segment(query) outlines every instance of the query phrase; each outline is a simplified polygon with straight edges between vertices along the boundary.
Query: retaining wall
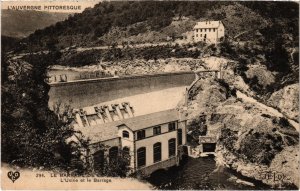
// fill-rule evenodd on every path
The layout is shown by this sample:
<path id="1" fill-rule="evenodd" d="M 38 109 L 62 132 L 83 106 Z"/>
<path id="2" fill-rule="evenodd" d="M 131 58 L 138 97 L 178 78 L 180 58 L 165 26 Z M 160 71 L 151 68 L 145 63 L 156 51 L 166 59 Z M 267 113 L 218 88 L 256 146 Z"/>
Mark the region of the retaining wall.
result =
<path id="1" fill-rule="evenodd" d="M 70 104 L 74 108 L 80 108 L 93 105 L 112 100 L 133 95 L 151 92 L 174 87 L 185 86 L 189 86 L 193 82 L 195 78 L 195 74 L 192 72 L 178 72 L 176 73 L 168 73 L 148 75 L 142 75 L 114 78 L 96 79 L 77 81 L 56 83 L 50 84 L 51 87 L 49 93 L 49 106 L 51 110 L 53 108 L 53 104 L 59 101 L 63 103 Z"/>

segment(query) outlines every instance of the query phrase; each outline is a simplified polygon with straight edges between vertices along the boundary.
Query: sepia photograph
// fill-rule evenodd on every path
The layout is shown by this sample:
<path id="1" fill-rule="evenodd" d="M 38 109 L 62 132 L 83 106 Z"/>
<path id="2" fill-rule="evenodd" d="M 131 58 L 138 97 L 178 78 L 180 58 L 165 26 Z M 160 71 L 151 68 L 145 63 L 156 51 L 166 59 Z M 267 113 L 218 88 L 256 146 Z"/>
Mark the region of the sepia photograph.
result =
<path id="1" fill-rule="evenodd" d="M 25 1 L 21 0 L 7 1 L 1 0 L 1 190 L 299 190 L 300 173 L 299 120 L 299 1 L 107 1 L 97 0 L 67 1 L 53 0 Z"/>

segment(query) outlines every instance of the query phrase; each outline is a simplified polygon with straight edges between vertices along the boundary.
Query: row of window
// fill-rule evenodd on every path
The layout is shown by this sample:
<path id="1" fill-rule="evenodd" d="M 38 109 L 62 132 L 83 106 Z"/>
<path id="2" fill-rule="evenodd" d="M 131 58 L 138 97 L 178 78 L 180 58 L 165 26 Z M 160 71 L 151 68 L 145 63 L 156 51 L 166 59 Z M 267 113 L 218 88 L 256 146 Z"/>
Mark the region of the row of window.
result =
<path id="1" fill-rule="evenodd" d="M 203 35 L 204 37 L 205 38 L 206 38 L 206 34 Z M 196 37 L 198 37 L 198 34 L 196 34 Z M 202 33 L 201 35 L 200 33 L 200 37 L 202 37 Z"/>
<path id="2" fill-rule="evenodd" d="M 94 167 L 96 171 L 103 170 L 104 162 L 105 161 L 104 150 L 100 150 L 95 153 L 94 154 Z M 118 158 L 119 152 L 119 150 L 117 146 L 116 146 L 109 148 L 109 155 L 108 153 L 109 158 L 108 158 L 109 163 L 113 162 L 114 161 Z M 128 147 L 124 147 L 122 151 L 122 155 L 127 159 L 128 165 L 130 164 L 130 148 Z"/>
<path id="3" fill-rule="evenodd" d="M 142 147 L 137 150 L 137 165 L 138 167 L 142 167 L 146 165 L 146 157 L 147 159 L 146 151 L 146 147 Z M 153 159 L 154 163 L 161 161 L 162 157 L 162 149 L 161 144 L 162 143 L 158 142 L 153 145 Z M 177 139 L 173 138 L 168 141 L 168 147 L 169 157 L 175 156 L 176 154 L 176 140 Z"/>
<path id="4" fill-rule="evenodd" d="M 145 130 L 141 130 L 137 132 L 137 140 L 140 140 L 145 138 L 146 137 L 145 132 Z M 161 134 L 161 126 L 157 126 L 153 127 L 153 135 L 157 135 Z M 175 122 L 171 122 L 173 123 L 169 123 L 168 126 L 168 131 L 171 132 L 171 131 L 175 131 L 176 127 L 176 126 Z"/>
<path id="5" fill-rule="evenodd" d="M 198 31 L 203 32 L 208 32 L 206 31 L 210 32 L 213 31 L 214 33 L 216 29 L 215 28 L 213 29 L 196 29 L 196 32 L 200 32 Z"/>

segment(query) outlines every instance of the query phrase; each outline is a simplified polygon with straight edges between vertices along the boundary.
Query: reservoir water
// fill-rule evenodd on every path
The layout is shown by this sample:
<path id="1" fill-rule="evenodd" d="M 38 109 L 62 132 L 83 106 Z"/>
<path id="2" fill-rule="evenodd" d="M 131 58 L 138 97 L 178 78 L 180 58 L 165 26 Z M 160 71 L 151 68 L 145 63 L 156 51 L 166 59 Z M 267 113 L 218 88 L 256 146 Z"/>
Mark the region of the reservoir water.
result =
<path id="1" fill-rule="evenodd" d="M 258 181 L 253 180 L 236 174 L 234 176 L 231 171 L 226 168 L 217 168 L 216 163 L 213 156 L 208 157 L 200 158 L 187 158 L 183 160 L 181 165 L 177 167 L 173 167 L 166 171 L 162 170 L 153 173 L 150 178 L 145 180 L 151 183 L 156 189 L 177 190 L 188 190 L 192 189 L 207 190 L 224 189 L 245 190 L 260 189 L 262 190 L 271 188 Z M 236 182 L 237 179 L 249 182 L 246 184 Z M 250 183 L 253 186 L 246 185 Z"/>

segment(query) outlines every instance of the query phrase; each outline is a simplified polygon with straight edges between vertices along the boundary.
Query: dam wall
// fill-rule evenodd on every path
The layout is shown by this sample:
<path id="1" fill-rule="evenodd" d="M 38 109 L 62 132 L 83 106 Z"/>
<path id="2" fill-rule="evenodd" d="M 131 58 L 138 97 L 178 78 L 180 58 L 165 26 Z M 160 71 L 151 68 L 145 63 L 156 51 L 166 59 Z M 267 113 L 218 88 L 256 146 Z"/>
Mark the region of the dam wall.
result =
<path id="1" fill-rule="evenodd" d="M 145 75 L 141 75 L 121 77 L 116 78 L 94 79 L 77 81 L 54 83 L 50 84 L 51 87 L 49 93 L 49 106 L 51 110 L 55 103 L 59 102 L 71 105 L 71 107 L 76 108 L 80 108 L 93 105 L 112 100 L 129 96 L 161 90 L 174 87 L 188 86 L 194 81 L 195 77 L 195 72 L 177 72 L 175 73 L 168 73 Z"/>

